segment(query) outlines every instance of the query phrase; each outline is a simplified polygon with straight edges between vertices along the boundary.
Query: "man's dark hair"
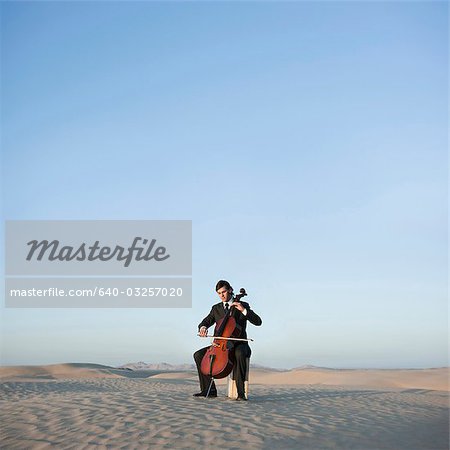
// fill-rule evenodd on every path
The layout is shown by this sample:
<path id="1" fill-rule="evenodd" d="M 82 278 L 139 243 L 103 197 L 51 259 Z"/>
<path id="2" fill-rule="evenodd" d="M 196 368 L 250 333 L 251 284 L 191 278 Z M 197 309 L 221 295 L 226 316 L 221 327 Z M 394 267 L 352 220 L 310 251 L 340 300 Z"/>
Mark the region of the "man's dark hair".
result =
<path id="1" fill-rule="evenodd" d="M 225 280 L 219 280 L 216 285 L 216 292 L 220 289 L 224 287 L 228 290 L 231 289 L 232 291 L 232 288 L 229 282 Z"/>

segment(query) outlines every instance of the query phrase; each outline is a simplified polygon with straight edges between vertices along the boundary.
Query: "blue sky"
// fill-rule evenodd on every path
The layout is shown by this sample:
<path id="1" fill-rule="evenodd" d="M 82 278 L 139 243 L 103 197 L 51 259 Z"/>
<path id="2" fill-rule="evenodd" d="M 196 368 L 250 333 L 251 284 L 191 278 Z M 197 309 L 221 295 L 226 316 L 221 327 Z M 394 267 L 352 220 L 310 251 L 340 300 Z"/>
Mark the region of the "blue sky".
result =
<path id="1" fill-rule="evenodd" d="M 2 2 L 1 10 L 3 218 L 8 219 L 191 219 L 193 223 L 193 308 L 172 310 L 89 310 L 1 309 L 2 364 L 38 364 L 58 362 L 90 362 L 117 364 L 140 360 L 151 362 L 191 362 L 191 354 L 205 342 L 195 336 L 197 325 L 217 300 L 213 287 L 220 277 L 248 290 L 251 307 L 263 317 L 263 327 L 249 327 L 248 334 L 254 338 L 252 362 L 286 368 L 309 364 L 337 367 L 434 367 L 448 364 L 447 253 L 447 153 L 448 5 L 444 2 L 276 2 L 184 3 L 127 2 Z"/>

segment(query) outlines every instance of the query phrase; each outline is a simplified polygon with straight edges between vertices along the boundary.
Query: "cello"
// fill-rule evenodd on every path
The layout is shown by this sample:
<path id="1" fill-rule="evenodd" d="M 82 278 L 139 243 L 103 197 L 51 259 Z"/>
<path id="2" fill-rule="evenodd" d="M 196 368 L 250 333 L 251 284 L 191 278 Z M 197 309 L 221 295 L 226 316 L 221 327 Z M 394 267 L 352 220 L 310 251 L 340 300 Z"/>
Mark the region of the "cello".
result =
<path id="1" fill-rule="evenodd" d="M 232 341 L 251 341 L 251 339 L 243 339 L 239 338 L 241 331 L 241 327 L 237 324 L 235 319 L 232 314 L 234 306 L 231 306 L 228 312 L 221 320 L 217 322 L 214 333 L 213 342 L 206 352 L 201 363 L 201 372 L 205 375 L 211 377 L 211 381 L 207 395 L 208 396 L 210 389 L 215 378 L 219 379 L 224 378 L 230 374 L 233 369 L 234 363 L 234 355 Z M 244 288 L 240 288 L 240 293 L 233 297 L 233 302 L 238 301 L 247 294 Z"/>

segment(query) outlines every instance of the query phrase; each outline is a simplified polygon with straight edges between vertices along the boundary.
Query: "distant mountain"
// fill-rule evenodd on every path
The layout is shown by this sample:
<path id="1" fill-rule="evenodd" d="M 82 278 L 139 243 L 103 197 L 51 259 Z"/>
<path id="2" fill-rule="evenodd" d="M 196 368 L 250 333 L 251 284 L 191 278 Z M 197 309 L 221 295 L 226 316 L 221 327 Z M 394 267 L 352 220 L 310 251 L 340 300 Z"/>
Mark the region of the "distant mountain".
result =
<path id="1" fill-rule="evenodd" d="M 136 371 L 140 370 L 165 371 L 189 371 L 196 370 L 196 366 L 193 364 L 171 364 L 163 362 L 161 363 L 148 363 L 141 361 L 133 363 L 127 363 L 116 368 L 119 369 L 126 369 Z M 263 370 L 278 371 L 285 371 L 285 369 L 276 369 L 258 364 L 250 364 L 251 368 Z"/>
<path id="2" fill-rule="evenodd" d="M 336 369 L 311 365 L 301 365 L 303 366 L 296 367 L 290 370 L 293 370 L 291 371 L 302 370 L 338 370 Z"/>
<path id="3" fill-rule="evenodd" d="M 142 370 L 146 370 L 169 371 L 190 371 L 195 369 L 195 364 L 171 364 L 163 362 L 164 363 L 146 363 L 141 361 L 134 363 L 128 363 L 118 367 L 119 369 Z"/>
<path id="4" fill-rule="evenodd" d="M 283 372 L 287 370 L 288 369 L 283 369 L 275 368 L 258 364 L 256 364 L 250 363 L 250 368 L 255 369 L 266 370 L 279 372 Z"/>

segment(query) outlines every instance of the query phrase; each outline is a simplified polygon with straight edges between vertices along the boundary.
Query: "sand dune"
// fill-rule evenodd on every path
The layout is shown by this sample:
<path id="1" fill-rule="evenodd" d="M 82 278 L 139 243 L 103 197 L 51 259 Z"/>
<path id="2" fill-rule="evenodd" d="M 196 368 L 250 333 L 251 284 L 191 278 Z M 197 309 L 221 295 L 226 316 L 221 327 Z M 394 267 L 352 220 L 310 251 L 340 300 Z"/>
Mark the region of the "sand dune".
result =
<path id="1" fill-rule="evenodd" d="M 449 391 L 449 379 L 450 369 L 446 368 L 438 369 L 394 370 L 333 370 L 329 369 L 323 370 L 295 370 L 282 372 L 257 369 L 250 370 L 250 385 L 318 385 L 341 386 L 353 386 L 387 388 L 410 388 Z M 171 372 L 157 374 L 150 378 L 165 379 L 197 380 L 196 372 Z M 225 384 L 226 380 L 217 380 L 218 384 Z"/>
<path id="2" fill-rule="evenodd" d="M 328 449 L 447 450 L 449 445 L 448 432 L 448 392 L 419 389 L 375 388 L 342 386 L 253 384 L 250 390 L 250 401 L 239 403 L 225 397 L 225 386 L 219 385 L 219 397 L 213 399 L 193 398 L 192 393 L 198 390 L 195 375 L 181 372 L 177 374 L 156 374 L 147 378 L 132 378 L 127 376 L 76 378 L 1 380 L 0 386 L 0 447 L 5 450 L 76 449 L 190 449 L 217 446 L 223 449 L 279 449 L 324 450 Z M 60 369 L 51 369 L 52 376 L 60 376 Z M 93 372 L 111 369 L 83 368 Z"/>
<path id="3" fill-rule="evenodd" d="M 40 366 L 22 366 L 0 367 L 0 379 L 19 378 L 57 379 L 66 378 L 108 378 L 121 377 L 116 373 L 113 372 L 117 371 L 112 367 L 95 364 L 83 363 L 69 363 L 65 364 L 59 364 Z"/>
<path id="4" fill-rule="evenodd" d="M 123 377 L 132 378 L 145 378 L 162 372 L 161 371 L 151 370 L 130 370 L 97 364 L 83 363 L 67 363 L 65 364 L 60 364 L 36 366 L 18 366 L 0 367 L 0 380 L 27 379 L 50 379 L 93 378 L 119 378 Z"/>
<path id="5" fill-rule="evenodd" d="M 319 385 L 342 386 L 358 386 L 388 388 L 410 388 L 449 391 L 450 368 L 422 369 L 402 369 L 384 370 L 372 369 L 362 370 L 358 369 L 346 370 L 308 367 L 284 371 L 279 371 L 256 368 L 252 368 L 250 372 L 250 385 Z M 195 371 L 170 372 L 151 370 L 130 370 L 95 364 L 70 363 L 64 364 L 41 366 L 26 366 L 0 367 L 0 379 L 6 380 L 25 379 L 61 379 L 94 378 L 142 378 L 190 380 L 194 382 L 197 378 Z M 224 384 L 226 380 L 221 380 L 218 384 Z"/>
<path id="6" fill-rule="evenodd" d="M 448 384 L 450 368 L 437 368 L 439 369 L 381 370 L 363 370 L 299 369 L 283 372 L 266 372 L 262 373 L 257 370 L 250 372 L 250 379 L 251 383 L 263 384 L 270 384 L 295 385 L 299 384 L 312 385 L 320 384 L 327 385 L 352 386 L 407 388 L 413 388 L 449 391 L 449 382 Z"/>

